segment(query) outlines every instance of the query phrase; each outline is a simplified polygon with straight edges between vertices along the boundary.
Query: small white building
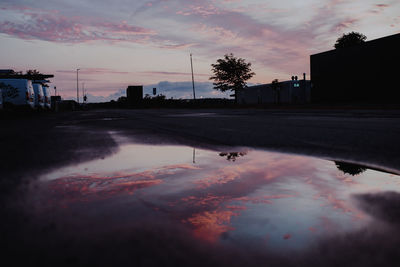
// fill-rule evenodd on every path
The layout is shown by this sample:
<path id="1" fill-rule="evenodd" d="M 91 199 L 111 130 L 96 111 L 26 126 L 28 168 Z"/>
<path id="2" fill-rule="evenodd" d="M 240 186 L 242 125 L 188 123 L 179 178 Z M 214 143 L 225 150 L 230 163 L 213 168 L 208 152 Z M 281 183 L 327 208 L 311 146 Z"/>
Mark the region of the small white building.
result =
<path id="1" fill-rule="evenodd" d="M 0 87 L 0 109 L 4 108 L 3 107 L 3 99 L 2 94 L 2 90 Z"/>

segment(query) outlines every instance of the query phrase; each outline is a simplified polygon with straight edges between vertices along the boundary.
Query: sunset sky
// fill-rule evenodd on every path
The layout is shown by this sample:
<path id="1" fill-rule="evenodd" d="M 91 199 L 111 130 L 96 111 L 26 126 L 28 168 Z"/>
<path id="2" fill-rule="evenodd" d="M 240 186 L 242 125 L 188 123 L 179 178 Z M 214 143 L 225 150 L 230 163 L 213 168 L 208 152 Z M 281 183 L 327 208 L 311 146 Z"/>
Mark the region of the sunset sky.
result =
<path id="1" fill-rule="evenodd" d="M 66 98 L 76 96 L 76 69 L 80 68 L 80 85 L 84 82 L 92 101 L 107 99 L 123 95 L 127 85 L 144 84 L 146 94 L 153 86 L 168 97 L 192 98 L 190 63 L 189 53 L 193 53 L 193 60 L 197 92 L 196 96 L 211 97 L 222 96 L 213 90 L 209 80 L 211 73 L 211 64 L 228 52 L 252 62 L 252 69 L 256 74 L 249 83 L 269 83 L 272 79 L 287 80 L 293 75 L 301 76 L 304 71 L 309 76 L 309 55 L 332 49 L 336 39 L 344 33 L 355 31 L 365 34 L 371 40 L 400 32 L 400 0 L 308 0 L 296 1 L 274 0 L 124 0 L 105 1 L 71 0 L 0 0 L 0 68 L 21 71 L 36 69 L 43 73 L 55 74 L 51 87 L 56 86 L 59 93 Z"/>

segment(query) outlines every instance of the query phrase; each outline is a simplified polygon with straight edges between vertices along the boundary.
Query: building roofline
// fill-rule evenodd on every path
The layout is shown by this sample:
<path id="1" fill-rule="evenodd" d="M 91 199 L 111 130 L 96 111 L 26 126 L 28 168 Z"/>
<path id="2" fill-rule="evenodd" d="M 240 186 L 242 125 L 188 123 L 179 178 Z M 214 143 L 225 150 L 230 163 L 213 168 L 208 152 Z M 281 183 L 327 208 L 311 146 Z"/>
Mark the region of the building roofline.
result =
<path id="1" fill-rule="evenodd" d="M 296 80 L 291 80 L 279 81 L 278 84 L 293 82 L 300 82 L 304 81 L 304 79 L 300 79 Z M 267 83 L 269 84 L 260 84 L 246 87 L 249 88 L 255 88 L 264 86 L 273 84 L 271 83 Z M 305 80 L 307 82 L 311 82 L 311 80 Z"/>
<path id="2" fill-rule="evenodd" d="M 368 45 L 372 43 L 381 41 L 385 39 L 398 38 L 400 38 L 400 33 L 395 34 L 391 35 L 390 35 L 367 41 L 363 43 L 359 44 L 359 46 L 363 46 Z M 323 54 L 327 54 L 332 52 L 335 51 L 341 51 L 350 48 L 358 47 L 357 46 L 353 46 L 351 47 L 345 48 L 333 49 L 326 51 L 317 53 L 310 55 L 310 57 L 319 55 Z"/>
<path id="3" fill-rule="evenodd" d="M 54 75 L 50 74 L 30 74 L 32 75 L 26 74 L 1 74 L 0 72 L 0 79 L 18 79 L 37 80 L 45 80 L 49 78 L 54 78 Z"/>

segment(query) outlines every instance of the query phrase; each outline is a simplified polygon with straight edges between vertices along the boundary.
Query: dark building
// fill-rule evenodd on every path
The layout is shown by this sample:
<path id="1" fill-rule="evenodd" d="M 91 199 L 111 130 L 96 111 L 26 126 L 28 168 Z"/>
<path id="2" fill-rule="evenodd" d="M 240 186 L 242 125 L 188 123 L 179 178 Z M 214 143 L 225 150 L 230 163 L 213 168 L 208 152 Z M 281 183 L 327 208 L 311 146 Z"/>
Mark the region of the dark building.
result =
<path id="1" fill-rule="evenodd" d="M 312 89 L 311 98 L 313 103 L 400 103 L 400 98 L 396 96 L 400 88 L 397 80 L 398 74 L 398 65 L 400 61 L 400 34 L 395 34 L 390 36 L 366 42 L 357 46 L 337 49 L 317 54 L 310 56 L 311 74 Z"/>
<path id="2" fill-rule="evenodd" d="M 280 82 L 276 85 L 276 87 L 272 84 L 264 84 L 253 86 L 251 86 L 237 92 L 237 96 L 238 104 L 279 104 L 283 103 L 290 104 L 302 104 L 310 102 L 310 81 L 305 79 L 305 76 L 303 80 L 292 80 Z"/>
<path id="3" fill-rule="evenodd" d="M 134 105 L 140 103 L 143 99 L 143 87 L 142 85 L 140 86 L 128 86 L 127 91 L 127 100 L 129 105 Z"/>

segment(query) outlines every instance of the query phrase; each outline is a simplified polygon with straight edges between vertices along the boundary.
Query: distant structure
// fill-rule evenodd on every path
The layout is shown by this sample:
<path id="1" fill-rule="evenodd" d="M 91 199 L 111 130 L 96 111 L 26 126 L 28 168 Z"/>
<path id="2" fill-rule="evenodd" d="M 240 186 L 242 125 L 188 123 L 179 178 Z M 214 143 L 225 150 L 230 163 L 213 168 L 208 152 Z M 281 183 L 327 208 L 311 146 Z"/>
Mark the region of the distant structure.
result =
<path id="1" fill-rule="evenodd" d="M 310 59 L 312 90 L 311 98 L 313 103 L 400 103 L 400 99 L 397 95 L 399 90 L 398 73 L 398 65 L 400 61 L 400 34 L 393 35 L 374 40 L 369 41 L 353 47 L 341 48 L 317 54 L 311 55 Z"/>
<path id="2" fill-rule="evenodd" d="M 139 85 L 141 86 L 128 86 L 127 91 L 127 99 L 128 103 L 130 106 L 134 106 L 141 103 L 143 99 L 143 85 Z"/>
<path id="3" fill-rule="evenodd" d="M 0 79 L 25 79 L 35 81 L 42 81 L 49 82 L 49 81 L 45 79 L 51 78 L 55 78 L 53 74 L 22 74 L 14 72 L 14 70 L 10 69 L 1 69 L 0 72 Z"/>
<path id="4" fill-rule="evenodd" d="M 291 80 L 279 82 L 276 85 L 271 83 L 269 84 L 264 84 L 253 86 L 251 86 L 237 92 L 238 98 L 238 104 L 279 104 L 283 103 L 288 104 L 302 104 L 310 102 L 310 94 L 311 84 L 309 80 L 306 80 L 305 74 L 303 74 L 303 80 L 298 80 L 297 76 L 293 76 Z"/>

